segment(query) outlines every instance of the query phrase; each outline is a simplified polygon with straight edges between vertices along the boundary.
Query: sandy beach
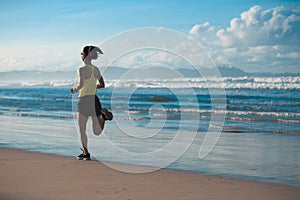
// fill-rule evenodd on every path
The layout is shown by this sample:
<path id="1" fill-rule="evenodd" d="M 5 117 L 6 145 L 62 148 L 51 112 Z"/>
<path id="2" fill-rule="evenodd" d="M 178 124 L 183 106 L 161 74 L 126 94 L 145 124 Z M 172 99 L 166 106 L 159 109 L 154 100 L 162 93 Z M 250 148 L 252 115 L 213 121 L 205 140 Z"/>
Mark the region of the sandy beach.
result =
<path id="1" fill-rule="evenodd" d="M 98 161 L 79 161 L 74 158 L 45 154 L 29 152 L 13 149 L 1 148 L 0 165 L 1 174 L 0 185 L 0 196 L 1 200 L 31 200 L 42 199 L 46 200 L 91 199 L 122 199 L 126 200 L 147 199 L 219 199 L 228 199 L 232 200 L 237 199 L 270 199 L 274 200 L 279 199 L 300 199 L 300 189 L 297 187 L 232 178 L 210 175 L 204 175 L 196 173 L 162 169 L 151 173 L 135 174 L 120 172 L 110 168 Z"/>

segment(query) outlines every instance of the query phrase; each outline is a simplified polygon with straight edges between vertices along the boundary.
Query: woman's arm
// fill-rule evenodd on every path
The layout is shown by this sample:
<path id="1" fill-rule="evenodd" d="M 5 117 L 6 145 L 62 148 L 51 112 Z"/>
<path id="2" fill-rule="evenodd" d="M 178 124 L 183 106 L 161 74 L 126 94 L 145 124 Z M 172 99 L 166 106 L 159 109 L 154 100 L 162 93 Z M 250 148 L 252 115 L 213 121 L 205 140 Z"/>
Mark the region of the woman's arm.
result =
<path id="1" fill-rule="evenodd" d="M 104 80 L 98 68 L 97 67 L 97 71 L 96 69 L 97 73 L 96 76 L 98 77 L 96 77 L 99 83 L 98 83 L 96 87 L 97 87 L 97 89 L 101 88 L 105 88 L 105 85 Z"/>
<path id="2" fill-rule="evenodd" d="M 100 79 L 98 79 L 99 83 L 97 85 L 97 89 L 101 88 L 105 88 L 105 84 L 103 79 L 101 75 Z"/>

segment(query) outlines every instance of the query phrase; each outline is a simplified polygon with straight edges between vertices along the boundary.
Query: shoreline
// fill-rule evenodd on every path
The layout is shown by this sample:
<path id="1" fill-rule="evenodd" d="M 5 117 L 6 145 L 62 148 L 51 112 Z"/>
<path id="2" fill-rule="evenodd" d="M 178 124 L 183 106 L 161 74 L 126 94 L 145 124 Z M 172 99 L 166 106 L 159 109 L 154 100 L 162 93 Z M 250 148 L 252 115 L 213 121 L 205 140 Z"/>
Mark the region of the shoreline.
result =
<path id="1" fill-rule="evenodd" d="M 255 182 L 262 183 L 280 185 L 290 187 L 299 187 L 300 189 L 300 185 L 270 181 L 264 179 L 260 179 L 257 177 L 238 175 L 226 174 L 206 172 L 200 171 L 196 171 L 180 169 L 170 167 L 162 168 L 157 168 L 149 166 L 143 165 L 137 165 L 133 164 L 107 160 L 98 160 L 95 157 L 91 156 L 91 160 L 84 162 L 98 162 L 99 164 L 116 171 L 120 171 L 122 173 L 137 174 L 150 173 L 163 170 L 177 171 L 181 173 L 191 173 L 210 176 L 222 177 L 231 179 L 237 179 Z M 34 150 L 29 150 L 21 148 L 15 147 L 8 147 L 0 146 L 0 150 L 2 149 L 13 150 L 30 153 L 34 153 L 46 155 L 53 156 L 63 157 L 69 159 L 76 160 L 76 155 L 67 155 L 45 152 L 41 152 Z M 83 162 L 85 161 L 80 160 Z"/>
<path id="2" fill-rule="evenodd" d="M 132 199 L 176 199 L 264 199 L 300 199 L 300 194 L 299 187 L 271 183 L 259 182 L 250 180 L 197 173 L 177 170 L 163 169 L 148 173 L 134 174 L 117 171 L 97 161 L 81 161 L 68 157 L 41 153 L 29 152 L 22 150 L 1 147 L 0 167 L 1 171 L 1 186 L 0 193 L 1 197 L 7 200 L 12 199 L 28 199 L 32 200 L 39 199 L 62 199 L 66 200 L 71 199 Z M 134 166 L 118 164 L 129 168 L 134 167 L 139 168 L 138 166 Z"/>
<path id="3" fill-rule="evenodd" d="M 224 133 L 211 153 L 211 156 L 203 160 L 199 160 L 197 156 L 199 149 L 197 145 L 202 143 L 203 135 L 199 134 L 185 154 L 190 156 L 181 156 L 177 163 L 166 168 L 170 169 L 210 175 L 218 175 L 231 178 L 244 179 L 262 182 L 280 184 L 299 187 L 299 173 L 292 173 L 297 171 L 297 166 L 294 162 L 297 157 L 295 153 L 288 159 L 284 159 L 286 155 L 297 151 L 298 148 L 292 148 L 282 149 L 276 144 L 283 141 L 292 147 L 296 147 L 299 136 L 294 141 L 295 134 L 288 137 L 284 137 L 279 135 L 271 138 L 262 134 L 239 134 L 239 137 L 235 137 L 237 133 L 230 134 Z M 60 119 L 54 120 L 49 120 L 42 118 L 0 116 L 0 127 L 2 147 L 12 148 L 61 156 L 68 156 L 73 159 L 76 155 L 80 153 L 79 148 L 80 146 L 76 129 L 72 120 L 64 120 Z M 96 148 L 97 152 L 102 152 L 100 160 L 109 163 L 113 162 L 131 164 L 135 165 L 136 163 L 110 150 L 106 143 L 100 143 L 102 145 Z M 113 124 L 108 124 L 105 134 L 111 135 L 118 131 Z M 117 142 L 122 141 L 124 144 L 133 142 L 127 138 L 121 138 L 117 140 L 111 140 Z M 254 151 L 246 151 L 242 146 L 249 146 Z M 265 156 L 269 161 L 280 158 L 277 162 L 265 162 Z M 96 138 L 100 142 L 104 141 L 100 138 Z M 143 166 L 154 166 L 148 164 Z M 268 168 L 275 165 L 275 168 Z M 237 146 L 236 143 L 243 144 Z M 286 162 L 286 166 L 281 164 Z M 268 151 L 264 149 L 273 149 Z M 229 160 L 233 162 L 224 162 Z"/>

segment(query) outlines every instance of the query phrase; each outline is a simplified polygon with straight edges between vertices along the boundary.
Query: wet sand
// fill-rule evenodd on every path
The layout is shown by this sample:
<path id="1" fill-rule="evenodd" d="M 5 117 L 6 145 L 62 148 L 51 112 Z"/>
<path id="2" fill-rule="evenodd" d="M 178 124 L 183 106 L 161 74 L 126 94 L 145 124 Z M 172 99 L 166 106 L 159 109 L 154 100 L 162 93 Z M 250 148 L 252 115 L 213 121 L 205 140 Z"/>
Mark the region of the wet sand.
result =
<path id="1" fill-rule="evenodd" d="M 187 200 L 212 199 L 232 200 L 237 199 L 265 199 L 270 199 L 274 200 L 281 199 L 300 199 L 300 188 L 291 186 L 267 183 L 241 179 L 224 177 L 213 175 L 205 175 L 196 173 L 163 169 L 148 173 L 137 174 L 120 172 L 110 168 L 98 161 L 79 161 L 74 158 L 45 154 L 29 152 L 14 149 L 0 148 L 0 185 L 0 200 L 36 200 L 40 199 L 47 200 L 79 200 L 112 199 L 137 200 L 170 199 L 175 200 L 183 199 Z M 135 166 L 123 166 L 130 168 Z"/>

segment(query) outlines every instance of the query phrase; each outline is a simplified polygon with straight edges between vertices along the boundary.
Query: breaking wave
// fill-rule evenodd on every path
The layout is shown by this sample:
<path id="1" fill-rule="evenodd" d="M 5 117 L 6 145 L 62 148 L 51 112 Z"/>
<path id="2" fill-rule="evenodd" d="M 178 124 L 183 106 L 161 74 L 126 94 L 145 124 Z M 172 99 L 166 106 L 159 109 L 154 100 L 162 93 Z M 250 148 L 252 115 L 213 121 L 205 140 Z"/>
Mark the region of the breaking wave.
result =
<path id="1" fill-rule="evenodd" d="M 212 88 L 235 89 L 267 89 L 290 90 L 300 90 L 300 77 L 271 77 L 240 77 L 234 78 L 224 77 L 222 78 L 210 77 L 208 78 L 189 78 L 167 79 L 162 80 L 160 79 L 152 79 L 140 80 L 136 79 L 128 80 L 117 80 L 107 81 L 106 85 L 109 87 L 125 87 L 148 88 L 165 88 L 163 87 L 172 88 Z"/>
<path id="2" fill-rule="evenodd" d="M 137 79 L 115 80 L 106 80 L 106 87 L 113 87 L 136 88 L 212 88 L 235 89 L 266 89 L 289 90 L 300 90 L 300 75 L 295 77 L 233 77 L 225 77 L 219 78 L 215 77 L 201 78 L 187 78 L 165 79 L 149 79 L 141 80 Z M 69 87 L 75 85 L 74 80 L 53 80 L 51 81 L 24 81 L 20 82 L 10 81 L 0 81 L 0 87 Z"/>

